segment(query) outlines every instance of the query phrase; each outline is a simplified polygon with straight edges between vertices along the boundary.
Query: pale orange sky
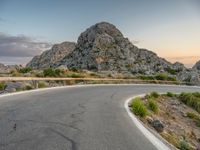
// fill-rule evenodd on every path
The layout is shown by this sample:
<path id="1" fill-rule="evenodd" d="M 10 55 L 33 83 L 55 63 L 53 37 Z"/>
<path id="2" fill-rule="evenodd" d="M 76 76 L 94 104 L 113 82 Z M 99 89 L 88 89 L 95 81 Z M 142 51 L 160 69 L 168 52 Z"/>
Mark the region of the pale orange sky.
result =
<path id="1" fill-rule="evenodd" d="M 172 62 L 174 62 L 179 61 L 183 63 L 187 66 L 191 67 L 196 61 L 200 60 L 200 28 L 199 30 L 200 24 L 200 19 L 198 19 L 193 16 L 189 20 L 185 20 L 177 21 L 172 23 L 164 24 L 157 26 L 149 27 L 148 29 L 144 29 L 141 34 L 138 35 L 137 40 L 138 41 L 139 41 L 136 45 L 141 48 L 146 48 L 155 52 L 161 57 L 163 57 Z"/>

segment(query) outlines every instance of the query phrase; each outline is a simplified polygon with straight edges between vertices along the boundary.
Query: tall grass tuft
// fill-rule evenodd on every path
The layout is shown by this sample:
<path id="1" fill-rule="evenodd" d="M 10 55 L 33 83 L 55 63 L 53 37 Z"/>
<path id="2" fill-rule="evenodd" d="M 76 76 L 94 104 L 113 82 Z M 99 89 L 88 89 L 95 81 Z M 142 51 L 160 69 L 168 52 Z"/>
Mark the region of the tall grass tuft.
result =
<path id="1" fill-rule="evenodd" d="M 132 110 L 134 114 L 143 118 L 146 117 L 147 113 L 147 109 L 143 102 L 142 102 L 140 98 L 137 98 L 133 99 L 131 106 Z"/>

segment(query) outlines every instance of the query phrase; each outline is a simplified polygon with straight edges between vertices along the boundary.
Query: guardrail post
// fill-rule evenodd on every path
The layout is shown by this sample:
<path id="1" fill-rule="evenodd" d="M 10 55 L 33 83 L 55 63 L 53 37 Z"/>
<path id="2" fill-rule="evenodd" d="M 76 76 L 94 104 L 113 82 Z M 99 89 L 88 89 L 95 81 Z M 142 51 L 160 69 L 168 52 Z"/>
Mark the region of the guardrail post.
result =
<path id="1" fill-rule="evenodd" d="M 38 81 L 34 80 L 33 79 L 33 84 L 35 89 L 39 88 L 38 87 Z"/>

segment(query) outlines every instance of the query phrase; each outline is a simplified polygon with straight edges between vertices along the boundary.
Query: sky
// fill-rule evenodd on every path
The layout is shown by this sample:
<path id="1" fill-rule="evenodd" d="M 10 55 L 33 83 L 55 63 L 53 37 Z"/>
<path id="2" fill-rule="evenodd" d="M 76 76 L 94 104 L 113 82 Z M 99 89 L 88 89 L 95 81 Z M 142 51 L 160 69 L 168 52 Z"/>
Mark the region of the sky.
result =
<path id="1" fill-rule="evenodd" d="M 190 67 L 198 60 L 200 60 L 200 0 L 75 0 L 71 1 L 67 0 L 0 0 L 0 62 L 7 64 L 25 64 L 34 56 L 39 54 L 43 51 L 49 49 L 53 44 L 65 41 L 77 41 L 79 35 L 87 28 L 96 23 L 103 21 L 109 22 L 115 25 L 132 43 L 141 48 L 145 48 L 156 52 L 158 56 L 163 57 L 172 62 L 179 61 Z"/>

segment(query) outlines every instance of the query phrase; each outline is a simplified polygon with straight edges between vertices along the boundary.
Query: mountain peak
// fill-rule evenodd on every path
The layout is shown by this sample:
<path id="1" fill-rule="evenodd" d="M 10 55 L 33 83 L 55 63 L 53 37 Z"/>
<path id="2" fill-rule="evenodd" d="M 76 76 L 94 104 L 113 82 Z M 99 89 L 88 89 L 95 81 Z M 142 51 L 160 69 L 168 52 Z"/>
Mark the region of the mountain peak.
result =
<path id="1" fill-rule="evenodd" d="M 81 34 L 78 39 L 78 45 L 80 45 L 80 46 L 87 42 L 88 43 L 92 44 L 95 40 L 97 38 L 100 36 L 105 36 L 114 38 L 114 39 L 118 37 L 123 37 L 123 35 L 114 25 L 107 22 L 102 22 L 98 23 L 94 25 L 87 29 L 82 33 Z"/>

